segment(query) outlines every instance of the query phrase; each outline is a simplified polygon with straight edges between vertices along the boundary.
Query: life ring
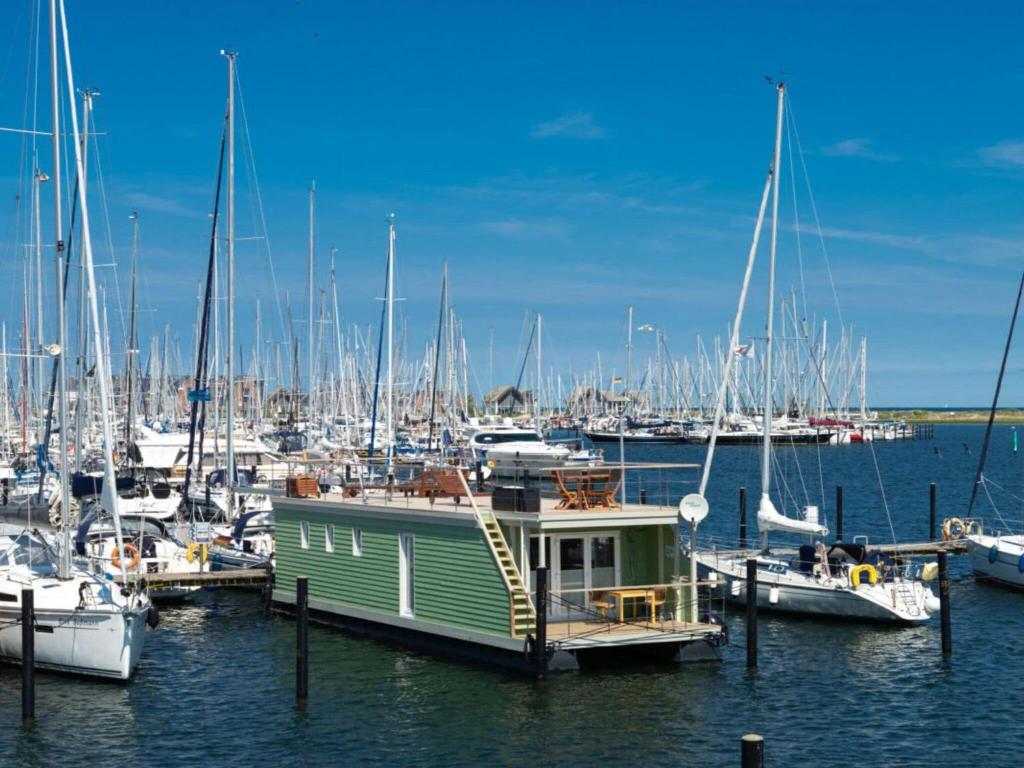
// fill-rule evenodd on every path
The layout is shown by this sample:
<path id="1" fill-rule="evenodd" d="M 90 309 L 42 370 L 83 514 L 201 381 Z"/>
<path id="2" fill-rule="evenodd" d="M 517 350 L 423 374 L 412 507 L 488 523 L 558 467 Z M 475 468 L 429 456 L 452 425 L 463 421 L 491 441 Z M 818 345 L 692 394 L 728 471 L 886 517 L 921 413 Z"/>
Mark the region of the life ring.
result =
<path id="1" fill-rule="evenodd" d="M 966 535 L 982 535 L 984 531 L 982 524 L 978 521 L 972 520 L 967 522 L 964 529 Z"/>
<path id="2" fill-rule="evenodd" d="M 207 558 L 207 549 L 206 545 L 193 542 L 188 545 L 186 552 L 186 560 L 190 563 L 194 562 L 197 556 L 204 562 Z"/>
<path id="3" fill-rule="evenodd" d="M 945 520 L 942 527 L 942 537 L 944 541 L 963 538 L 965 530 L 965 525 L 961 519 L 954 517 Z"/>
<path id="4" fill-rule="evenodd" d="M 866 574 L 871 585 L 878 584 L 879 575 L 878 571 L 875 567 L 869 564 L 860 564 L 850 569 L 849 577 L 854 589 L 860 586 L 862 575 Z"/>
<path id="5" fill-rule="evenodd" d="M 131 559 L 126 567 L 126 570 L 134 570 L 138 565 L 140 561 L 140 553 L 137 547 L 130 543 L 124 543 L 124 551 L 130 555 Z M 122 565 L 119 548 L 115 547 L 111 553 L 111 564 L 116 569 L 120 569 Z"/>

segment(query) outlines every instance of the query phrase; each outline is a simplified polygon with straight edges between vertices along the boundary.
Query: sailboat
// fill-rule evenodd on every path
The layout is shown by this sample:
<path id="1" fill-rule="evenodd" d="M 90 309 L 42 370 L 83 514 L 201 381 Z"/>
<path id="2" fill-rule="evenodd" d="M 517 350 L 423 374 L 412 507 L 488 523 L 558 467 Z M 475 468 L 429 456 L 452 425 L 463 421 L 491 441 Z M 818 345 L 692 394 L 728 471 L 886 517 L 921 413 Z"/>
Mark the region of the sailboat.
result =
<path id="1" fill-rule="evenodd" d="M 976 580 L 994 582 L 1016 588 L 1024 588 L 1024 534 L 1013 533 L 1011 525 L 1005 521 L 992 501 L 993 511 L 1003 528 L 992 525 L 985 526 L 980 519 L 972 517 L 979 490 L 986 486 L 985 468 L 992 430 L 1022 297 L 1024 293 L 1024 274 L 1022 274 L 1006 341 L 1002 360 L 967 512 L 966 519 L 950 518 L 943 522 L 943 538 L 948 539 L 964 538 Z"/>
<path id="2" fill-rule="evenodd" d="M 772 203 L 763 393 L 763 416 L 761 420 L 761 494 L 757 516 L 762 548 L 754 557 L 757 564 L 757 607 L 803 614 L 912 624 L 927 621 L 932 613 L 939 610 L 938 600 L 920 578 L 922 568 L 893 562 L 878 553 L 869 553 L 863 545 L 836 543 L 829 548 L 823 541 L 802 544 L 795 556 L 773 554 L 767 545 L 770 532 L 799 534 L 810 539 L 828 535 L 828 528 L 820 522 L 817 507 L 807 506 L 802 519 L 789 517 L 779 512 L 771 499 L 773 395 L 772 341 L 774 316 L 779 180 L 785 88 L 781 82 L 777 87 L 777 116 L 774 154 L 763 192 L 735 320 L 732 326 L 731 350 L 738 346 L 740 325 L 770 192 Z M 709 580 L 723 582 L 729 598 L 737 602 L 745 602 L 748 553 L 696 552 L 695 542 L 691 542 L 692 553 Z M 703 498 L 723 416 L 726 391 L 734 356 L 729 355 L 723 375 L 699 491 Z M 930 566 L 924 566 L 926 576 L 933 574 Z"/>
<path id="3" fill-rule="evenodd" d="M 102 506 L 111 516 L 117 551 L 110 561 L 120 576 L 121 584 L 78 566 L 72 559 L 71 521 L 64 515 L 60 543 L 56 549 L 34 532 L 9 528 L 0 537 L 0 658 L 20 664 L 22 654 L 20 616 L 25 590 L 33 590 L 35 614 L 35 664 L 41 668 L 125 680 L 131 676 L 142 653 L 151 605 L 146 591 L 128 580 L 129 561 L 137 565 L 137 554 L 122 536 L 114 473 L 109 360 L 104 342 L 95 344 L 95 364 L 101 403 L 104 473 Z M 67 405 L 63 248 L 60 160 L 62 151 L 59 106 L 57 28 L 59 10 L 77 177 L 84 176 L 84 157 L 81 149 L 64 0 L 50 0 L 50 42 L 52 83 L 55 225 L 57 244 L 57 320 L 59 340 L 54 351 L 58 375 L 61 478 L 68 478 Z M 82 265 L 88 286 L 89 312 L 95 339 L 102 340 L 87 203 L 84 187 L 79 185 L 77 199 L 80 208 Z M 69 509 L 69 483 L 62 482 L 63 509 Z"/>

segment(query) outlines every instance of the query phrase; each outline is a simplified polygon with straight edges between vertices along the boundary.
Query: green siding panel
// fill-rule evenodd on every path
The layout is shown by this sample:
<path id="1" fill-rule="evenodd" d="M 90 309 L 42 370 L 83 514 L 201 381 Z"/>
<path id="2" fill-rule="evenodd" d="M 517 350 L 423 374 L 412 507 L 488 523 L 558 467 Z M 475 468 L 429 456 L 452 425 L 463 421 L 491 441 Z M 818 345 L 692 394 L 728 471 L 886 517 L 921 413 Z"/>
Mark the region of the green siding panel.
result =
<path id="1" fill-rule="evenodd" d="M 359 516 L 346 514 L 344 508 L 336 506 L 314 511 L 289 508 L 284 503 L 275 509 L 277 586 L 282 592 L 292 592 L 296 577 L 308 576 L 310 599 L 394 615 L 399 615 L 399 533 L 414 535 L 414 585 L 415 619 L 469 629 L 505 637 L 510 636 L 509 595 L 482 531 L 474 527 L 447 525 L 439 521 L 409 522 L 366 516 L 363 508 Z M 352 528 L 362 530 L 362 556 L 352 554 Z M 325 552 L 325 526 L 333 523 L 335 552 Z M 300 548 L 300 522 L 310 523 L 309 549 Z"/>

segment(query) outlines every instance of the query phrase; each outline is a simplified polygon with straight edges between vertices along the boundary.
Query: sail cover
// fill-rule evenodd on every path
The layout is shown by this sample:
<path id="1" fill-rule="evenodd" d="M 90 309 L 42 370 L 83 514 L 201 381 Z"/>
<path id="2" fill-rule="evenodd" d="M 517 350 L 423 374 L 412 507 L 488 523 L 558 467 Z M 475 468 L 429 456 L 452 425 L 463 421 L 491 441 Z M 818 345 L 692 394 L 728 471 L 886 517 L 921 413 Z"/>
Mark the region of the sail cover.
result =
<path id="1" fill-rule="evenodd" d="M 779 531 L 809 535 L 828 535 L 828 528 L 822 525 L 815 519 L 803 520 L 790 518 L 778 512 L 767 495 L 762 495 L 757 516 L 758 527 L 761 532 Z"/>

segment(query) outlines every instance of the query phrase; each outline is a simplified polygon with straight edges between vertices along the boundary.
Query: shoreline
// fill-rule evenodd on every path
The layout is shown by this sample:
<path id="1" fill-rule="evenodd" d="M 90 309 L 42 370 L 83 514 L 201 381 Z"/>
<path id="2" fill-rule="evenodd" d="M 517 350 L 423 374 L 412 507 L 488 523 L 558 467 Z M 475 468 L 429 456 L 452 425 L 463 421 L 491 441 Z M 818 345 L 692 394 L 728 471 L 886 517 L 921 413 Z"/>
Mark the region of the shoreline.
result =
<path id="1" fill-rule="evenodd" d="M 971 409 L 940 411 L 909 408 L 911 409 L 890 409 L 877 411 L 879 419 L 889 419 L 905 421 L 909 424 L 984 424 L 988 421 L 990 409 Z M 998 409 L 994 421 L 1001 424 L 1024 424 L 1024 410 L 1013 408 L 1011 409 Z"/>

